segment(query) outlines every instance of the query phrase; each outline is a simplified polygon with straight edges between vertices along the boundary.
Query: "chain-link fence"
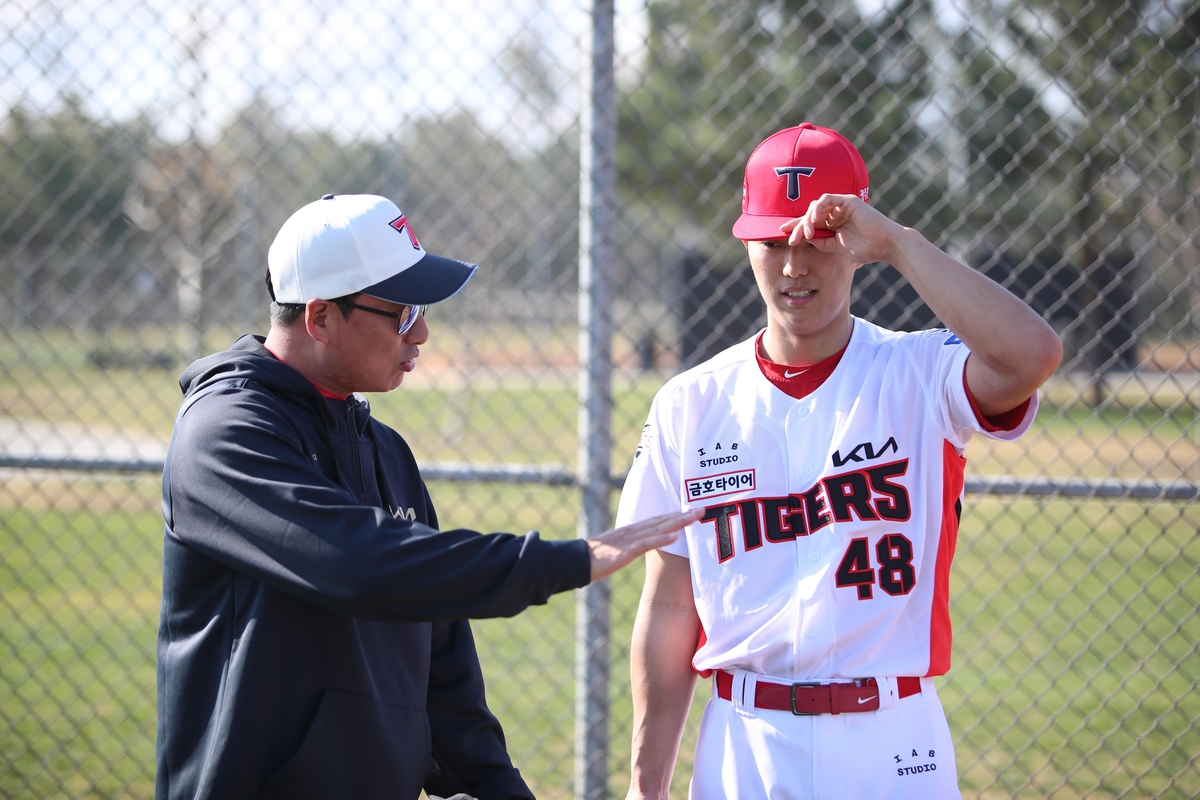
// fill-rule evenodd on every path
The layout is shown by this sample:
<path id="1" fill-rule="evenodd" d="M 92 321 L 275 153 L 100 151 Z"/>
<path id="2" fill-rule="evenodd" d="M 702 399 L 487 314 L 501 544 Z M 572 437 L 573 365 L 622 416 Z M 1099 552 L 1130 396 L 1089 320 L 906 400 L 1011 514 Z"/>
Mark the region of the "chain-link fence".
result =
<path id="1" fill-rule="evenodd" d="M 153 794 L 156 634 L 162 533 L 157 478 L 179 396 L 180 365 L 266 327 L 265 249 L 291 210 L 330 191 L 383 193 L 405 209 L 429 250 L 484 264 L 468 291 L 430 311 L 432 338 L 402 390 L 371 399 L 376 414 L 404 434 L 425 466 L 443 524 L 574 537 L 580 509 L 580 360 L 580 145 L 595 99 L 587 84 L 591 8 L 536 0 L 391 4 L 260 0 L 8 0 L 0 5 L 0 320 L 0 796 L 143 797 Z M 740 245 L 731 238 L 745 159 L 764 134 L 806 120 L 840 129 L 861 148 L 871 171 L 873 204 L 1012 289 L 1052 322 L 1068 347 L 1032 432 L 1018 443 L 971 442 L 965 514 L 953 574 L 954 668 L 938 685 L 954 732 L 963 793 L 975 797 L 1184 797 L 1200 795 L 1200 596 L 1197 485 L 1200 474 L 1200 308 L 1200 11 L 1194 2 L 910 0 L 622 0 L 615 13 L 616 204 L 603 232 L 610 247 L 612 338 L 599 392 L 611 398 L 611 431 L 590 452 L 619 473 L 628 464 L 653 393 L 669 376 L 757 330 L 764 313 Z M 575 603 L 562 596 L 515 619 L 476 624 L 491 705 L 505 725 L 514 759 L 541 798 L 575 792 Z M 627 648 L 641 577 L 633 568 L 611 580 L 606 774 L 612 794 L 626 788 L 630 730 Z M 937 322 L 890 266 L 860 271 L 853 311 L 885 326 L 916 330 Z M 676 772 L 675 793 L 684 795 L 697 715 L 694 708 Z M 604 642 L 582 649 L 603 661 Z"/>

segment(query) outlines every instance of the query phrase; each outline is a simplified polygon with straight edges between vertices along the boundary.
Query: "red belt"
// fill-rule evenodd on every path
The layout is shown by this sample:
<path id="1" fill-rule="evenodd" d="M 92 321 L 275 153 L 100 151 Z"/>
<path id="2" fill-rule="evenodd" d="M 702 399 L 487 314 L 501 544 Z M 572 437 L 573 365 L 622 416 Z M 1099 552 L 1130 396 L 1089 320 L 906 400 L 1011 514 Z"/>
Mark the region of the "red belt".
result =
<path id="1" fill-rule="evenodd" d="M 797 715 L 833 714 L 872 711 L 880 708 L 878 683 L 869 677 L 858 682 L 844 683 L 817 684 L 813 683 L 777 684 L 759 680 L 756 685 L 754 702 L 755 708 L 790 711 Z M 731 700 L 734 675 L 723 670 L 716 670 L 717 695 L 722 699 Z M 897 679 L 900 699 L 920 693 L 920 678 L 901 677 Z"/>

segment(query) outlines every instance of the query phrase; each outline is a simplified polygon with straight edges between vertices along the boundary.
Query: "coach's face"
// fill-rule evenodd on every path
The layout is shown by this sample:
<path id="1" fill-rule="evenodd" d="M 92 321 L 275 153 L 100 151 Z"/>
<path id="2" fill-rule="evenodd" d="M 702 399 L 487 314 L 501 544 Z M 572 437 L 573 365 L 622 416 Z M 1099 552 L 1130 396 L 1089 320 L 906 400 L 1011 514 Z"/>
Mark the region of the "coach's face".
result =
<path id="1" fill-rule="evenodd" d="M 327 323 L 330 327 L 327 348 L 324 359 L 330 384 L 324 388 L 340 393 L 361 392 L 388 392 L 398 387 L 406 374 L 414 370 L 420 347 L 429 338 L 429 328 L 423 316 L 418 317 L 412 327 L 402 335 L 397 333 L 398 319 L 357 309 L 344 318 L 333 303 L 328 303 Z M 353 302 L 393 314 L 399 314 L 406 307 L 360 293 Z"/>
<path id="2" fill-rule="evenodd" d="M 782 333 L 798 339 L 815 340 L 848 338 L 852 324 L 850 316 L 850 295 L 854 272 L 860 265 L 843 256 L 823 252 L 804 239 L 794 245 L 788 245 L 786 239 L 746 241 L 749 258 L 758 286 L 767 306 L 769 326 L 778 327 Z M 829 354 L 845 345 L 846 341 L 838 341 Z"/>

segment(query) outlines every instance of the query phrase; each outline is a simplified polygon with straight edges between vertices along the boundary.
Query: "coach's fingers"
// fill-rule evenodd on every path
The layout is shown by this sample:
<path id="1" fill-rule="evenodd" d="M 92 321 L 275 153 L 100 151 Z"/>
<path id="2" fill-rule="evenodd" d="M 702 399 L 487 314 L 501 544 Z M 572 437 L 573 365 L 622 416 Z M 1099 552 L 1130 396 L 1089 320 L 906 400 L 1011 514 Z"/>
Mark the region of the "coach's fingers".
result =
<path id="1" fill-rule="evenodd" d="M 591 562 L 591 579 L 595 581 L 608 576 L 650 550 L 665 546 L 677 540 L 679 530 L 701 518 L 703 509 L 694 509 L 685 512 L 668 514 L 652 518 L 627 526 L 607 531 L 587 539 Z"/>

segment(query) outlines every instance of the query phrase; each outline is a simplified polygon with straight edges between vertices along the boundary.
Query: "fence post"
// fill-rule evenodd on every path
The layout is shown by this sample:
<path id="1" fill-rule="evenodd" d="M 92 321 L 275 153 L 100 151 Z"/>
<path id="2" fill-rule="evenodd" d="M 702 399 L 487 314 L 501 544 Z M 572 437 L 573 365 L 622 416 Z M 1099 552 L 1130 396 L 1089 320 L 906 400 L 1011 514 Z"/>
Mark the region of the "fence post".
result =
<path id="1" fill-rule="evenodd" d="M 209 40 L 209 25 L 203 5 L 197 1 L 190 8 L 191 26 L 185 52 L 185 64 L 191 73 L 187 93 L 190 148 L 182 147 L 184 174 L 174 189 L 177 199 L 178 215 L 177 300 L 179 320 L 178 334 L 179 358 L 184 365 L 203 355 L 203 291 L 205 259 L 204 200 L 209 171 L 207 146 L 202 142 L 202 124 L 206 114 L 203 97 L 208 78 L 203 51 Z"/>
<path id="2" fill-rule="evenodd" d="M 590 11 L 590 24 L 583 40 L 580 130 L 579 305 L 580 340 L 579 401 L 579 477 L 582 495 L 578 529 L 580 537 L 610 528 L 610 492 L 612 329 L 612 227 L 615 216 L 615 147 L 616 125 L 613 68 L 614 0 L 593 0 Z M 575 761 L 575 797 L 579 800 L 603 800 L 607 795 L 609 631 L 609 582 L 599 581 L 578 592 L 576 615 Z"/>

